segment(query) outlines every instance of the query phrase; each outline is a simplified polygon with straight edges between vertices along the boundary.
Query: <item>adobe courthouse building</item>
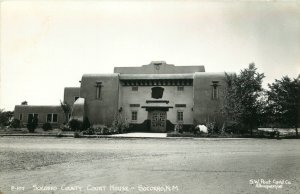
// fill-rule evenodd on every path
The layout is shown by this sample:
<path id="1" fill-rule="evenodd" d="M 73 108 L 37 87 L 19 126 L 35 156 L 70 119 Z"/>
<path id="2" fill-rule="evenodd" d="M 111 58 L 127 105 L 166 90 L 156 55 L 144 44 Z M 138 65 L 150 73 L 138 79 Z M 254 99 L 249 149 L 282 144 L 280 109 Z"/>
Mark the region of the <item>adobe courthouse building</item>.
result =
<path id="1" fill-rule="evenodd" d="M 224 83 L 225 73 L 206 73 L 204 66 L 175 66 L 162 61 L 154 61 L 149 64 L 138 67 L 115 67 L 113 74 L 86 74 L 82 76 L 81 82 L 81 86 L 77 88 L 65 88 L 64 93 L 64 101 L 72 106 L 72 113 L 71 118 L 82 120 L 86 116 L 92 125 L 110 125 L 117 114 L 122 115 L 130 123 L 133 130 L 140 131 L 162 132 L 174 130 L 174 125 L 178 124 L 182 124 L 186 127 L 196 124 L 223 120 L 220 111 L 223 99 Z M 15 108 L 15 118 L 19 118 L 23 123 L 27 122 L 28 116 L 37 116 L 40 124 L 47 122 L 58 124 L 65 122 L 65 117 L 62 110 L 57 106 L 48 107 L 40 106 L 17 105 Z"/>

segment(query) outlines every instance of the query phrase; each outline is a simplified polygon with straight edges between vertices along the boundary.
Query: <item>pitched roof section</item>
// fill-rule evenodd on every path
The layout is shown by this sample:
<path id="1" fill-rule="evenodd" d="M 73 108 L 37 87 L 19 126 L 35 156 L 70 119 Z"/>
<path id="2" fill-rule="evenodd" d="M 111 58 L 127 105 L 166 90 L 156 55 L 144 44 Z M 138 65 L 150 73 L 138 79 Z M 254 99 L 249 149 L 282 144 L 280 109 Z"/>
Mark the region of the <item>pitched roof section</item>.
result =
<path id="1" fill-rule="evenodd" d="M 114 69 L 114 73 L 127 74 L 189 74 L 197 72 L 205 72 L 205 70 L 204 66 L 177 66 L 170 64 L 168 64 L 164 61 L 152 61 L 150 64 L 141 66 L 142 67 L 115 67 Z"/>

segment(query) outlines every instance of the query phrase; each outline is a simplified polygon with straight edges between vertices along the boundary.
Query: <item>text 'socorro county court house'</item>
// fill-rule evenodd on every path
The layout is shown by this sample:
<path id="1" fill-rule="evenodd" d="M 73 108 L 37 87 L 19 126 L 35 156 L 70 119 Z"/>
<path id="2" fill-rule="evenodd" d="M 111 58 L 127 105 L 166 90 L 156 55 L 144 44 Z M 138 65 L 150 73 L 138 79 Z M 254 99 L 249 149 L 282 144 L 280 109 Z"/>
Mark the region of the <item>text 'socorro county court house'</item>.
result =
<path id="1" fill-rule="evenodd" d="M 140 67 L 115 67 L 113 74 L 83 74 L 80 87 L 67 87 L 64 91 L 64 101 L 72 106 L 72 111 L 71 118 L 83 120 L 86 116 L 92 125 L 110 125 L 117 114 L 121 114 L 131 124 L 133 130 L 149 131 L 154 132 L 162 132 L 174 129 L 174 125 L 180 123 L 187 127 L 194 123 L 198 124 L 213 121 L 217 121 L 222 119 L 220 110 L 223 102 L 223 93 L 225 85 L 225 73 L 206 73 L 204 66 L 175 66 L 162 61 L 156 61 Z M 40 125 L 44 123 L 49 122 L 54 125 L 65 123 L 65 116 L 60 106 L 40 106 L 18 105 L 15 107 L 14 116 L 22 121 L 20 122 L 26 125 L 28 117 L 32 116 L 37 117 Z"/>

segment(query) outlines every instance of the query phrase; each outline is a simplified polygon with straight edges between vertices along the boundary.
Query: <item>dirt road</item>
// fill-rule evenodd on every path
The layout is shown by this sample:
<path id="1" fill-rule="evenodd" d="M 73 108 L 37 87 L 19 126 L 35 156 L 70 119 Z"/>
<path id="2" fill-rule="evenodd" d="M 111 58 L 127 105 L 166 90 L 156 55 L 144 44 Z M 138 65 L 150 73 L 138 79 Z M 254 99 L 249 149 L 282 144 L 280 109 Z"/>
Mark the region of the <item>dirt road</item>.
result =
<path id="1" fill-rule="evenodd" d="M 272 140 L 246 139 L 242 140 L 210 139 L 206 140 L 200 139 L 85 139 L 63 138 L 29 137 L 0 137 L 0 192 L 5 193 L 119 193 L 277 193 L 296 193 L 300 191 L 300 140 Z"/>

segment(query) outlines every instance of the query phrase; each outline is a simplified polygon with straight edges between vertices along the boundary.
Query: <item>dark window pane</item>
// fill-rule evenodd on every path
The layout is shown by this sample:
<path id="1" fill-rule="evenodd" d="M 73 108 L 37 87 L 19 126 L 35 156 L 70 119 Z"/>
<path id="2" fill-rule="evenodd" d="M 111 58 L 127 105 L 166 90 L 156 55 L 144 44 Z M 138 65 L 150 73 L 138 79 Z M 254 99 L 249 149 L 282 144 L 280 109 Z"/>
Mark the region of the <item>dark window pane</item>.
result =
<path id="1" fill-rule="evenodd" d="M 152 98 L 153 98 L 157 99 L 162 98 L 164 90 L 164 88 L 160 87 L 153 87 L 152 89 L 151 87 L 152 93 L 151 94 Z"/>
<path id="2" fill-rule="evenodd" d="M 33 114 L 28 114 L 28 123 L 30 120 L 31 122 L 33 118 Z"/>
<path id="3" fill-rule="evenodd" d="M 57 122 L 58 121 L 58 117 L 57 114 L 53 114 L 53 122 Z"/>
<path id="4" fill-rule="evenodd" d="M 47 114 L 47 122 L 52 122 L 52 114 Z"/>

